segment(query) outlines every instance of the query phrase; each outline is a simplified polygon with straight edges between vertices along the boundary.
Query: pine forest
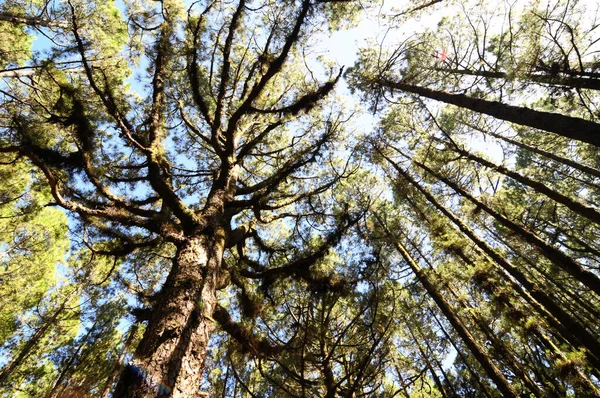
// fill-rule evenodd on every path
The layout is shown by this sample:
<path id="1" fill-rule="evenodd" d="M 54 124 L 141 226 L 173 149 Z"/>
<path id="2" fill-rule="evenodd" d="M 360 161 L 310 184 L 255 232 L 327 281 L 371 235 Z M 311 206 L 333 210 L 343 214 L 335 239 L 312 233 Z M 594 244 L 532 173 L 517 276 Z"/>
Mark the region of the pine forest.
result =
<path id="1" fill-rule="evenodd" d="M 225 398 L 309 398 L 600 397 L 600 2 L 587 0 L 0 0 L 0 398 L 89 398 Z"/>

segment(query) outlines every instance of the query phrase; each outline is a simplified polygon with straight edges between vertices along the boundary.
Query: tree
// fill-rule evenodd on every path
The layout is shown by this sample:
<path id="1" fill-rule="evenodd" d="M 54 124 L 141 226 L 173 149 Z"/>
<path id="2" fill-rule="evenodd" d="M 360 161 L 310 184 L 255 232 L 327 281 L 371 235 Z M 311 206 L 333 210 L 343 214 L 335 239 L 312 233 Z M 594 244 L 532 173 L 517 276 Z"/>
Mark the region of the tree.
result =
<path id="1" fill-rule="evenodd" d="M 516 3 L 495 15 L 480 1 L 480 11 L 472 13 L 466 4 L 458 17 L 442 20 L 436 31 L 415 35 L 397 45 L 365 48 L 348 77 L 374 111 L 384 111 L 376 136 L 367 141 L 374 161 L 380 165 L 395 193 L 392 207 L 397 207 L 393 230 L 403 231 L 404 251 L 421 270 L 426 264 L 441 282 L 444 300 L 466 310 L 456 314 L 463 323 L 471 325 L 472 340 L 485 341 L 492 349 L 488 357 L 505 377 L 519 379 L 519 391 L 558 393 L 571 389 L 585 393 L 596 390 L 598 290 L 596 286 L 598 257 L 594 237 L 599 225 L 574 208 L 583 205 L 597 211 L 597 144 L 593 127 L 586 136 L 569 134 L 575 123 L 596 123 L 589 99 L 594 98 L 593 76 L 586 76 L 584 83 L 576 81 L 590 70 L 591 64 L 576 68 L 584 74 L 537 70 L 531 53 L 521 49 L 518 37 L 555 48 L 590 61 L 594 38 L 575 32 L 576 9 L 571 5 L 554 2 L 545 9 Z M 462 361 L 467 372 L 451 382 L 474 388 L 473 375 L 481 375 L 478 365 Z M 496 331 L 492 325 L 493 319 L 474 315 L 473 307 L 502 316 L 502 324 Z M 581 101 L 557 99 L 555 87 L 580 95 Z M 534 29 L 553 31 L 550 43 L 532 33 Z M 536 84 L 537 101 L 519 104 Z M 478 152 L 483 147 L 476 140 L 483 140 L 494 160 Z M 530 18 L 510 19 L 519 13 L 534 14 L 539 24 Z M 557 30 L 553 18 L 560 13 L 562 21 Z M 508 21 L 499 34 L 492 26 L 502 26 L 499 21 Z M 582 331 L 586 336 L 572 336 L 571 330 Z M 411 254 L 409 238 L 418 254 Z M 482 385 L 475 390 L 489 396 Z M 529 61 L 531 69 L 518 71 Z M 477 297 L 460 296 L 466 290 Z M 577 26 L 584 31 L 587 20 Z M 581 271 L 590 277 L 575 276 Z M 381 213 L 390 214 L 389 205 Z M 458 336 L 459 346 L 466 338 Z M 512 337 L 498 340 L 497 335 Z"/>
<path id="2" fill-rule="evenodd" d="M 11 156 L 5 156 L 5 163 L 13 163 L 10 168 L 5 164 L 0 171 L 3 184 L 0 194 L 2 198 L 0 229 L 0 240 L 2 244 L 2 267 L 0 271 L 1 288 L 0 333 L 0 345 L 5 343 L 10 336 L 15 332 L 18 316 L 33 307 L 39 302 L 54 283 L 54 270 L 56 263 L 63 259 L 67 251 L 68 241 L 66 237 L 66 218 L 59 210 L 42 207 L 48 196 L 48 192 L 38 191 L 36 186 L 40 182 L 33 181 L 28 174 L 23 163 Z M 26 260 L 37 265 L 34 267 L 25 265 Z M 28 286 L 27 291 L 22 290 L 21 286 Z"/>
<path id="3" fill-rule="evenodd" d="M 63 70 L 49 64 L 29 83 L 11 80 L 12 90 L 3 107 L 3 151 L 23 158 L 43 172 L 55 204 L 75 216 L 81 231 L 87 230 L 87 243 L 97 256 L 110 257 L 148 250 L 166 242 L 175 249 L 164 286 L 147 302 L 148 324 L 132 361 L 125 369 L 115 390 L 116 396 L 148 396 L 156 393 L 177 396 L 197 396 L 209 338 L 218 324 L 236 338 L 227 310 L 218 304 L 217 291 L 224 288 L 241 289 L 240 306 L 248 306 L 244 292 L 259 283 L 258 300 L 267 300 L 279 280 L 293 278 L 313 286 L 335 286 L 329 275 L 316 276 L 310 269 L 328 253 L 361 215 L 360 202 L 338 205 L 335 197 L 326 198 L 353 170 L 337 162 L 329 149 L 344 132 L 337 109 L 323 106 L 342 70 L 332 70 L 318 83 L 302 67 L 302 41 L 319 26 L 354 10 L 355 6 L 337 2 L 308 2 L 266 7 L 241 0 L 232 9 L 227 2 L 195 3 L 187 9 L 178 2 L 130 4 L 124 17 L 111 2 L 102 4 L 75 2 L 43 4 L 50 19 L 25 14 L 3 19 L 12 26 L 56 29 L 58 37 L 71 43 L 71 48 L 44 54 L 53 63 L 75 62 L 79 70 Z M 126 89 L 127 66 L 136 62 L 135 50 L 148 57 L 148 98 L 138 98 Z M 269 229 L 287 224 L 295 232 L 287 238 L 279 236 L 277 242 L 271 241 Z M 320 237 L 303 232 L 309 222 L 321 222 L 330 229 Z M 247 256 L 244 247 L 252 239 L 256 248 L 271 254 L 266 260 L 255 252 Z M 318 159 L 330 159 L 331 171 L 316 170 L 313 166 Z M 93 24 L 111 25 L 114 31 L 101 33 Z M 224 260 L 228 255 L 238 258 L 230 269 Z M 299 242 L 308 238 L 313 243 L 299 248 Z M 147 372 L 147 378 L 139 378 L 135 369 Z M 257 223 L 241 225 L 254 217 Z M 129 19 L 129 33 L 122 21 Z"/>

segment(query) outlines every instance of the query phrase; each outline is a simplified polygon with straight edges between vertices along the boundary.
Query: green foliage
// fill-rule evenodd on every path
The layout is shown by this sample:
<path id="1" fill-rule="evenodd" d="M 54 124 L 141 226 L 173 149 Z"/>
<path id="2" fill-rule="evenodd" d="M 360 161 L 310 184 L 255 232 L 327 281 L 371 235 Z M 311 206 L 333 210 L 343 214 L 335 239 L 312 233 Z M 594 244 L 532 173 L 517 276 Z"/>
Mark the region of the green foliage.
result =
<path id="1" fill-rule="evenodd" d="M 0 286 L 0 344 L 4 343 L 18 328 L 22 317 L 40 301 L 55 284 L 57 267 L 64 262 L 69 246 L 69 240 L 67 234 L 67 220 L 65 214 L 57 209 L 46 207 L 49 194 L 37 190 L 39 187 L 31 178 L 22 162 L 18 162 L 18 166 L 9 168 L 3 165 L 0 171 L 2 206 L 0 210 L 0 242 L 2 253 L 0 276 L 2 282 Z"/>
<path id="2" fill-rule="evenodd" d="M 0 21 L 0 49 L 0 68 L 3 69 L 12 66 L 19 66 L 31 57 L 31 47 L 33 39 L 30 35 L 25 32 L 24 28 L 8 22 Z"/>

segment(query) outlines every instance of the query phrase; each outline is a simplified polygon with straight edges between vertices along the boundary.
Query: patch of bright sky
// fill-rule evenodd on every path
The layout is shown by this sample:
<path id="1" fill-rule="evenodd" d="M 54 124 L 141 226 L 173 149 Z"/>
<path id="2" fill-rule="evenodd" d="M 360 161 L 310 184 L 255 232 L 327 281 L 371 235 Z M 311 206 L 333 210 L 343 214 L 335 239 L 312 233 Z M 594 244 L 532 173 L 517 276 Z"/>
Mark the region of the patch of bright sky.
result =
<path id="1" fill-rule="evenodd" d="M 357 61 L 359 49 L 376 43 L 384 46 L 393 45 L 413 35 L 436 27 L 443 18 L 454 15 L 459 10 L 455 7 L 439 7 L 425 17 L 418 19 L 410 19 L 401 23 L 396 23 L 385 17 L 395 10 L 409 9 L 414 6 L 406 2 L 384 2 L 381 8 L 374 8 L 365 13 L 358 25 L 346 30 L 337 31 L 332 34 L 324 34 L 316 39 L 319 43 L 315 52 L 334 61 L 338 66 L 350 67 Z M 347 83 L 343 80 L 337 89 L 349 107 L 359 110 L 352 123 L 355 129 L 367 133 L 376 129 L 379 121 L 379 115 L 374 115 L 362 106 L 357 98 L 351 95 Z M 472 150 L 485 153 L 492 161 L 501 162 L 504 158 L 501 146 L 493 140 L 483 140 L 481 134 L 475 134 L 470 136 L 465 144 Z M 443 105 L 438 103 L 434 106 Z"/>

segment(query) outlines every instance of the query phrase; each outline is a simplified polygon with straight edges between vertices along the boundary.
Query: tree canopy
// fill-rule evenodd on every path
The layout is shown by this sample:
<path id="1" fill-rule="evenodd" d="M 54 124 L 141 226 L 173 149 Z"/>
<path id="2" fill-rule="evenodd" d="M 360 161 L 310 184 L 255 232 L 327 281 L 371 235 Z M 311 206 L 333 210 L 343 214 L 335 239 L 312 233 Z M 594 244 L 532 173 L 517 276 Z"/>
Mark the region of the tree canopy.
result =
<path id="1" fill-rule="evenodd" d="M 600 396 L 600 107 L 599 6 L 585 1 L 408 1 L 390 7 L 376 1 L 320 0 L 80 1 L 8 0 L 0 4 L 0 355 L 0 396 L 7 397 L 457 397 Z M 348 34 L 348 29 L 373 36 L 358 47 L 355 65 L 341 65 L 335 58 L 341 49 L 321 48 L 329 36 Z"/>

